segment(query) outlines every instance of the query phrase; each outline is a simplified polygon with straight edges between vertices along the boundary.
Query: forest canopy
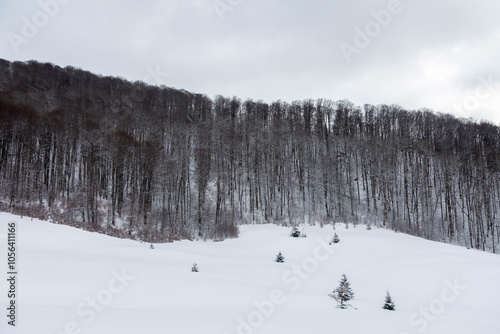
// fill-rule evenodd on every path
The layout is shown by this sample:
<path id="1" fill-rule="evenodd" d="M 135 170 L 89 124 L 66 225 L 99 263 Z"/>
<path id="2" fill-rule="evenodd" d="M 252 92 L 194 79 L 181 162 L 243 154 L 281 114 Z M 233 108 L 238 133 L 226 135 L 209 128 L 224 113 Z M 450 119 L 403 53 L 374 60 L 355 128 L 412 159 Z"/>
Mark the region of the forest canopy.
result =
<path id="1" fill-rule="evenodd" d="M 115 235 L 151 241 L 161 241 L 199 237 L 219 240 L 238 236 L 238 225 L 248 223 L 305 224 L 360 223 L 380 226 L 422 237 L 495 252 L 499 229 L 500 199 L 500 128 L 490 123 L 457 118 L 427 110 L 407 110 L 397 105 L 355 105 L 347 100 L 333 101 L 324 99 L 269 103 L 218 96 L 212 99 L 204 95 L 171 88 L 151 86 L 114 77 L 104 77 L 71 67 L 64 68 L 34 61 L 13 63 L 0 59 L 0 209 Z"/>

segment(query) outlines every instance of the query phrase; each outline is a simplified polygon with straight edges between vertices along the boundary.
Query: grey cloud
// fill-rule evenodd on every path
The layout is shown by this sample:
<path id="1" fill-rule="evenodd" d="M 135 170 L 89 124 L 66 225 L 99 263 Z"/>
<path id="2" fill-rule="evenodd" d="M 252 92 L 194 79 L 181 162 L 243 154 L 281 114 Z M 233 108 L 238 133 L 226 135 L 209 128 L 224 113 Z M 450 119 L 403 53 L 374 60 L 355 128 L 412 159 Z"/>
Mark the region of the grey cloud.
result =
<path id="1" fill-rule="evenodd" d="M 3 33 L 0 43 L 0 56 L 12 60 L 34 59 L 79 67 L 103 74 L 121 76 L 131 80 L 143 80 L 149 68 L 160 68 L 169 73 L 163 84 L 212 95 L 219 94 L 268 100 L 281 99 L 289 101 L 306 97 L 347 98 L 356 103 L 396 103 L 411 108 L 427 107 L 439 110 L 449 109 L 466 98 L 480 75 L 500 74 L 500 66 L 497 61 L 500 51 L 500 24 L 497 14 L 500 10 L 500 3 L 487 0 L 472 1 L 460 0 L 401 0 L 402 12 L 392 16 L 389 24 L 381 30 L 359 54 L 353 54 L 351 63 L 347 62 L 340 48 L 341 43 L 353 43 L 357 28 L 363 29 L 374 20 L 373 12 L 387 9 L 390 1 L 370 0 L 350 1 L 242 0 L 225 13 L 222 21 L 214 7 L 215 0 L 80 1 L 76 0 L 61 6 L 60 12 L 26 45 L 16 54 L 5 37 L 9 31 L 20 33 L 23 17 L 31 17 L 39 8 L 38 1 L 29 0 L 20 5 L 13 1 L 2 1 L 0 29 Z M 469 114 L 499 123 L 500 117 L 495 108 L 500 92 Z"/>

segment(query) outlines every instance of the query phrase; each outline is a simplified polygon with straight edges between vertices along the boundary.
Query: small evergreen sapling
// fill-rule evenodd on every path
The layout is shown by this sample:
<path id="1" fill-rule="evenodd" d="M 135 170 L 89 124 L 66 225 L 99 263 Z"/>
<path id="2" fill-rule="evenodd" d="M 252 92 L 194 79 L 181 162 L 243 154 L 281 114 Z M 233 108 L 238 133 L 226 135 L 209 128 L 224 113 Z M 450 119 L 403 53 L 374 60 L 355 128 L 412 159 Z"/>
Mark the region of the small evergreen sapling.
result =
<path id="1" fill-rule="evenodd" d="M 383 309 L 393 311 L 395 311 L 395 306 L 394 302 L 391 297 L 389 292 L 388 290 L 385 299 L 385 303 L 383 307 Z"/>
<path id="2" fill-rule="evenodd" d="M 199 272 L 199 269 L 197 263 L 194 263 L 191 269 L 193 273 L 194 272 Z"/>
<path id="3" fill-rule="evenodd" d="M 295 226 L 294 226 L 291 232 L 290 236 L 296 238 L 300 237 L 301 235 L 301 233 L 299 229 Z"/>
<path id="4" fill-rule="evenodd" d="M 335 243 L 336 244 L 340 242 L 340 240 L 337 234 L 335 232 L 333 239 L 332 238 L 332 243 Z"/>
<path id="5" fill-rule="evenodd" d="M 150 249 L 154 249 L 154 246 L 151 242 Z"/>
<path id="6" fill-rule="evenodd" d="M 276 258 L 275 262 L 279 263 L 283 263 L 285 262 L 284 257 L 280 251 L 276 257 Z"/>
<path id="7" fill-rule="evenodd" d="M 329 296 L 335 300 L 339 303 L 338 307 L 341 309 L 347 309 L 347 308 L 352 305 L 346 303 L 348 302 L 354 298 L 354 293 L 350 287 L 350 284 L 345 274 L 343 274 L 340 283 L 339 287 L 334 290 Z"/>

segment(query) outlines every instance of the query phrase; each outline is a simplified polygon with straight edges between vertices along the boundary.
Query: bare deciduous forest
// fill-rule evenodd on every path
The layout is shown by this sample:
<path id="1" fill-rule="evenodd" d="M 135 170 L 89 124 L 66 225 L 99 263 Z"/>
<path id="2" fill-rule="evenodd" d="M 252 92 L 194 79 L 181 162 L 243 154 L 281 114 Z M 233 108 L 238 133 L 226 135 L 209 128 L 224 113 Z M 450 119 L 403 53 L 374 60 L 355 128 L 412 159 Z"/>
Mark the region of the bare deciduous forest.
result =
<path id="1" fill-rule="evenodd" d="M 62 68 L 33 61 L 11 63 L 0 59 L 0 209 L 33 217 L 48 218 L 55 222 L 119 236 L 151 241 L 165 241 L 198 237 L 218 240 L 238 236 L 238 225 L 248 223 L 305 224 L 360 223 L 380 226 L 426 238 L 494 252 L 498 241 L 500 206 L 500 128 L 490 123 L 457 118 L 427 110 L 407 110 L 397 105 L 355 105 L 347 100 L 333 101 L 325 99 L 267 103 L 220 96 L 211 99 L 204 95 L 165 87 L 157 87 L 113 77 L 103 77 L 71 67 Z"/>

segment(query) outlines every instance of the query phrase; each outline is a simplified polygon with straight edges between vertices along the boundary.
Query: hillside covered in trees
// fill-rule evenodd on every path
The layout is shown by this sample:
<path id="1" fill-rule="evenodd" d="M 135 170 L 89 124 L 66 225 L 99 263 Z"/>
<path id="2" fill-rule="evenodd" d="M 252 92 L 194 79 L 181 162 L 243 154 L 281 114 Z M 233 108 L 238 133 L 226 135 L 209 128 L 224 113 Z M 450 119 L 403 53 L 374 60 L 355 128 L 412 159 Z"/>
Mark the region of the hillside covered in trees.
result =
<path id="1" fill-rule="evenodd" d="M 218 96 L 211 100 L 206 96 L 172 88 L 149 86 L 141 82 L 132 83 L 119 78 L 98 76 L 72 67 L 62 68 L 49 64 L 0 61 L 0 209 L 120 236 L 159 241 L 198 237 L 220 240 L 238 235 L 238 225 L 244 223 L 306 224 L 339 222 L 372 224 L 422 237 L 495 252 L 500 226 L 500 128 L 490 123 L 461 119 L 427 110 L 410 111 L 396 105 L 366 105 L 359 107 L 346 100 L 332 101 L 324 99 L 269 103 Z"/>

